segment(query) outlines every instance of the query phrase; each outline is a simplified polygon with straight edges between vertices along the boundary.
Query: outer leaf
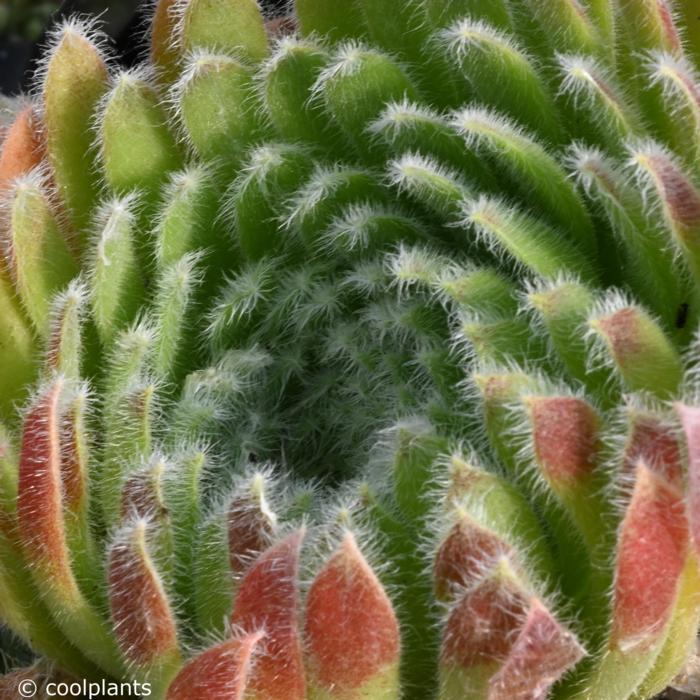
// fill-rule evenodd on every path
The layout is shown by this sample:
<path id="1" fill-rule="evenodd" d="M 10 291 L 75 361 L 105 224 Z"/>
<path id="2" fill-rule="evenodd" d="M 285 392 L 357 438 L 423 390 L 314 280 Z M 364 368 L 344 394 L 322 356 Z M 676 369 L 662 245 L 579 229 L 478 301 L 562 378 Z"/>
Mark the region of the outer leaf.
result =
<path id="1" fill-rule="evenodd" d="M 399 696 L 398 678 L 399 640 L 398 626 L 391 604 L 377 579 L 358 549 L 353 536 L 347 533 L 338 549 L 319 572 L 309 591 L 306 607 L 306 637 L 308 645 L 309 695 L 314 700 L 396 700 Z"/>
<path id="2" fill-rule="evenodd" d="M 85 655 L 110 673 L 120 675 L 123 669 L 117 658 L 114 642 L 100 616 L 86 601 L 74 576 L 66 536 L 61 479 L 62 452 L 60 437 L 62 414 L 61 404 L 64 382 L 59 377 L 45 388 L 31 407 L 25 419 L 20 465 L 17 508 L 19 525 L 24 551 L 37 586 L 63 632 Z"/>
<path id="3" fill-rule="evenodd" d="M 109 548 L 108 562 L 109 599 L 112 619 L 120 649 L 131 666 L 135 667 L 136 674 L 151 683 L 157 695 L 163 685 L 167 686 L 181 665 L 174 615 L 165 589 L 156 567 L 147 542 L 149 526 L 148 521 L 137 519 L 125 526 L 117 535 Z"/>
<path id="4" fill-rule="evenodd" d="M 76 230 L 83 232 L 90 220 L 98 188 L 94 173 L 91 124 L 98 103 L 107 90 L 107 70 L 102 52 L 90 39 L 89 30 L 76 23 L 68 23 L 56 34 L 55 43 L 46 68 L 43 89 L 44 117 L 48 156 L 61 199 L 65 204 Z"/>
<path id="5" fill-rule="evenodd" d="M 256 116 L 251 71 L 242 63 L 227 55 L 195 54 L 190 60 L 175 90 L 181 116 L 189 141 L 197 153 L 205 160 L 220 159 L 227 161 L 239 159 L 243 150 L 254 137 L 259 128 L 259 122 Z M 196 2 L 192 5 L 207 3 Z"/>
<path id="6" fill-rule="evenodd" d="M 191 0 L 184 3 L 180 31 L 181 48 L 186 52 L 198 49 L 239 55 L 248 61 L 257 62 L 265 58 L 268 52 L 268 43 L 260 8 L 256 0 Z"/>
<path id="7" fill-rule="evenodd" d="M 231 619 L 232 624 L 248 630 L 259 629 L 266 633 L 260 644 L 261 655 L 254 667 L 248 685 L 247 694 L 256 700 L 306 700 L 306 686 L 299 626 L 299 598 L 298 583 L 300 550 L 304 535 L 304 531 L 298 531 L 264 552 L 249 569 L 238 590 Z"/>
<path id="8" fill-rule="evenodd" d="M 593 671 L 586 690 L 576 697 L 620 698 L 628 698 L 651 669 L 663 646 L 670 624 L 688 551 L 688 527 L 683 501 L 676 482 L 668 482 L 639 461 L 636 470 L 634 489 L 619 533 L 613 606 L 613 623 L 608 647 Z"/>
<path id="9" fill-rule="evenodd" d="M 253 657 L 259 643 L 264 636 L 262 631 L 230 639 L 206 650 L 187 663 L 168 688 L 166 700 L 205 700 L 209 698 L 216 698 L 220 700 L 243 700 L 247 688 Z"/>
<path id="10" fill-rule="evenodd" d="M 153 195 L 171 171 L 175 170 L 182 165 L 179 149 L 169 128 L 166 111 L 161 107 L 156 89 L 138 72 L 123 72 L 115 78 L 113 89 L 105 99 L 98 123 L 101 156 L 106 182 L 116 194 L 126 195 L 136 188 Z"/>
<path id="11" fill-rule="evenodd" d="M 48 191 L 38 170 L 16 181 L 7 193 L 7 200 L 4 204 L 6 219 L 3 224 L 8 267 L 14 278 L 18 294 L 39 335 L 45 337 L 48 332 L 49 316 L 52 295 L 62 290 L 74 276 L 78 270 L 49 197 Z"/>
<path id="12" fill-rule="evenodd" d="M 117 333 L 134 318 L 143 294 L 143 280 L 137 255 L 137 232 L 136 198 L 131 194 L 124 198 L 111 201 L 103 206 L 97 217 L 98 238 L 93 256 L 90 277 L 92 314 L 101 339 L 105 344 L 113 341 Z"/>
<path id="13" fill-rule="evenodd" d="M 0 191 L 10 186 L 15 178 L 25 175 L 35 168 L 39 166 L 44 156 L 44 143 L 41 131 L 41 121 L 34 106 L 28 105 L 18 113 L 13 123 L 5 134 L 0 151 Z"/>

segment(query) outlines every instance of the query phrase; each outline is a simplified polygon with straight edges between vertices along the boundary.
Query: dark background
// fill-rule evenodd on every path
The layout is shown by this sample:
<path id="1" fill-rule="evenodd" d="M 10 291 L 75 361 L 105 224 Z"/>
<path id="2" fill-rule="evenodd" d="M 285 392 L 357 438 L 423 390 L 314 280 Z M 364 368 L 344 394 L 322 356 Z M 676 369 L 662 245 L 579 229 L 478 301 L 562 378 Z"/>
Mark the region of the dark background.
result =
<path id="1" fill-rule="evenodd" d="M 113 40 L 117 54 L 121 56 L 125 66 L 136 62 L 143 53 L 144 43 L 143 38 L 146 25 L 146 13 L 143 8 L 149 5 L 141 0 L 115 0 L 108 2 L 100 0 L 0 0 L 0 94 L 15 95 L 30 89 L 33 69 L 40 54 L 46 32 L 54 23 L 75 13 L 100 17 L 103 29 Z M 286 0 L 262 0 L 261 4 L 267 16 L 279 15 L 287 4 Z"/>

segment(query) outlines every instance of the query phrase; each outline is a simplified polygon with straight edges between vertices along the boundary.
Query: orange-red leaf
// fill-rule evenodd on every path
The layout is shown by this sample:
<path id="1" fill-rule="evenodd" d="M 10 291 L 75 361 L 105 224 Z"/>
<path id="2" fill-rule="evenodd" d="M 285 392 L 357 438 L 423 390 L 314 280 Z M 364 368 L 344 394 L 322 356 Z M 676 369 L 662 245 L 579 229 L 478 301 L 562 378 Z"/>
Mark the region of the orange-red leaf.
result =
<path id="1" fill-rule="evenodd" d="M 265 634 L 249 685 L 256 700 L 303 700 L 306 696 L 306 686 L 299 629 L 299 560 L 304 531 L 297 531 L 263 553 L 251 567 L 242 582 L 237 595 L 232 616 L 233 625 L 246 630 L 263 630 Z"/>
<path id="2" fill-rule="evenodd" d="M 166 695 L 166 700 L 243 700 L 246 691 L 253 655 L 263 636 L 263 632 L 255 632 L 241 637 L 228 640 L 205 651 L 186 664 L 171 684 Z"/>
<path id="3" fill-rule="evenodd" d="M 178 655 L 177 633 L 174 618 L 163 584 L 148 550 L 147 541 L 147 521 L 137 520 L 119 534 L 110 549 L 108 566 L 109 598 L 114 629 L 122 652 L 129 661 L 139 666 L 149 666 L 168 656 Z"/>
<path id="4" fill-rule="evenodd" d="M 637 466 L 635 486 L 620 531 L 615 575 L 613 641 L 621 648 L 639 647 L 644 648 L 656 642 L 671 614 L 677 591 L 678 582 L 687 556 L 688 540 L 688 527 L 683 495 L 676 487 L 661 478 L 640 461 Z"/>
<path id="5" fill-rule="evenodd" d="M 57 379 L 40 393 L 25 417 L 20 458 L 17 511 L 20 530 L 25 552 L 29 560 L 49 570 L 58 583 L 73 585 L 62 510 L 61 423 L 61 395 L 64 387 L 62 379 Z"/>
<path id="6" fill-rule="evenodd" d="M 0 152 L 0 191 L 8 187 L 14 179 L 29 172 L 40 164 L 44 156 L 44 146 L 37 116 L 33 107 L 29 106 L 18 113 L 3 142 Z"/>
<path id="7" fill-rule="evenodd" d="M 309 668 L 315 682 L 343 697 L 343 692 L 358 688 L 398 662 L 400 650 L 399 629 L 392 606 L 381 584 L 359 550 L 352 534 L 348 533 L 337 550 L 317 575 L 308 594 L 306 612 L 306 635 L 309 657 Z"/>
<path id="8" fill-rule="evenodd" d="M 493 566 L 493 561 L 502 555 L 509 554 L 511 549 L 506 542 L 491 532 L 480 527 L 465 517 L 453 526 L 441 544 L 435 557 L 434 574 L 436 597 L 441 600 L 449 599 L 454 592 L 471 584 Z"/>

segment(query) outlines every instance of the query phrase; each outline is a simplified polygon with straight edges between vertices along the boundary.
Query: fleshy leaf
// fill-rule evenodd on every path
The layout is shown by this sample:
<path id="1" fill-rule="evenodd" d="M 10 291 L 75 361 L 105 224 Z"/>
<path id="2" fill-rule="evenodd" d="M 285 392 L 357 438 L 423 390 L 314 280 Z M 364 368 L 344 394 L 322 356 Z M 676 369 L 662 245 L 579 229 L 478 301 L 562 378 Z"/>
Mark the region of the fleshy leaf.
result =
<path id="1" fill-rule="evenodd" d="M 98 190 L 93 159 L 91 124 L 97 105 L 107 90 L 107 69 L 102 51 L 90 38 L 90 30 L 76 22 L 67 24 L 56 34 L 55 43 L 46 68 L 43 89 L 43 103 L 48 157 L 60 196 L 76 229 L 84 230 L 90 219 Z"/>
<path id="2" fill-rule="evenodd" d="M 30 105 L 18 112 L 13 123 L 4 137 L 0 151 L 0 191 L 10 186 L 14 179 L 27 174 L 40 164 L 44 156 L 44 144 L 41 135 L 41 123 L 34 106 Z"/>
<path id="3" fill-rule="evenodd" d="M 310 692 L 312 698 L 355 700 L 363 698 L 374 700 L 391 700 L 398 697 L 399 632 L 396 618 L 390 602 L 380 583 L 360 552 L 352 534 L 347 533 L 339 547 L 316 576 L 307 596 L 305 629 L 308 648 L 308 665 Z"/>
<path id="4" fill-rule="evenodd" d="M 120 648 L 129 662 L 144 672 L 154 680 L 155 673 L 170 672 L 179 665 L 180 655 L 178 647 L 176 624 L 166 590 L 156 568 L 148 543 L 149 522 L 139 518 L 125 526 L 117 535 L 109 548 L 108 563 L 109 597 L 112 618 Z"/>
<path id="5" fill-rule="evenodd" d="M 298 584 L 300 550 L 304 535 L 304 531 L 298 531 L 263 552 L 247 572 L 237 592 L 231 620 L 232 624 L 246 630 L 259 629 L 266 633 L 260 644 L 260 655 L 255 664 L 249 681 L 248 692 L 257 700 L 306 700 L 306 687 L 300 635 L 298 627 L 300 606 Z"/>
<path id="6" fill-rule="evenodd" d="M 196 656 L 186 664 L 169 686 L 166 696 L 166 700 L 208 700 L 213 697 L 219 700 L 243 700 L 247 687 L 254 655 L 261 640 L 264 636 L 264 632 L 256 632 L 243 636 L 233 638 L 216 645 Z"/>

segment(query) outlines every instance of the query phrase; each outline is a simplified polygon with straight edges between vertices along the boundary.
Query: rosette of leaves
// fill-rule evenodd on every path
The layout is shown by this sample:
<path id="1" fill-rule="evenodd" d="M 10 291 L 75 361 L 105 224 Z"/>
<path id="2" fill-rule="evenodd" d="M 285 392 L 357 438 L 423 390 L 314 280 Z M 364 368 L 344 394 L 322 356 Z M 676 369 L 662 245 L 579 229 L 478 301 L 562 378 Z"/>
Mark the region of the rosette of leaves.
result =
<path id="1" fill-rule="evenodd" d="M 254 0 L 161 2 L 152 12 L 150 58 L 136 71 L 109 64 L 97 33 L 74 21 L 54 33 L 34 100 L 8 134 L 0 163 L 6 265 L 2 270 L 3 408 L 0 612 L 9 627 L 70 674 L 148 681 L 159 696 L 337 700 L 411 698 L 643 700 L 659 692 L 685 663 L 700 620 L 699 536 L 700 432 L 695 329 L 700 315 L 700 194 L 697 181 L 700 92 L 688 21 L 668 0 L 414 0 L 296 1 L 292 33 L 272 39 Z"/>

